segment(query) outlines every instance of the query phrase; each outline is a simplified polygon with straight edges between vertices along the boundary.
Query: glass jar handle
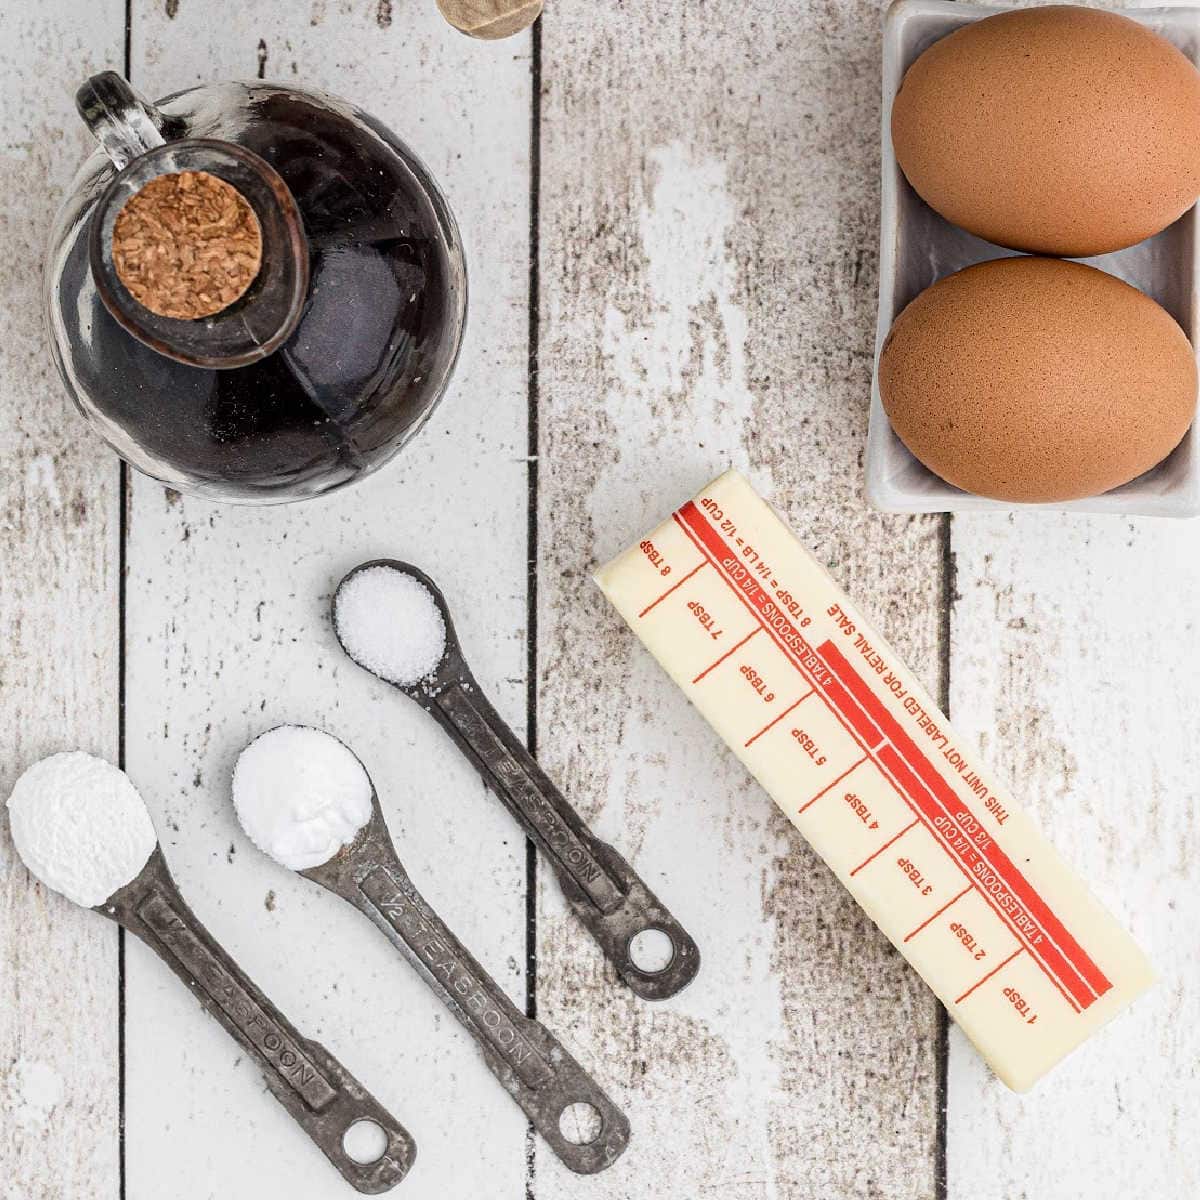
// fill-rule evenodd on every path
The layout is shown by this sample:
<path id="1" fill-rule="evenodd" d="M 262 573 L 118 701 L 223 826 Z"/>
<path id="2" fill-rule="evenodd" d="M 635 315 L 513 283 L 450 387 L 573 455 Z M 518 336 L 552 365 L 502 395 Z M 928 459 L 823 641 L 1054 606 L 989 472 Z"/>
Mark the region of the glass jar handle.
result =
<path id="1" fill-rule="evenodd" d="M 80 115 L 118 170 L 124 169 L 130 162 L 164 143 L 162 130 L 165 123 L 159 112 L 115 72 L 105 71 L 89 78 L 76 93 L 76 106 Z"/>

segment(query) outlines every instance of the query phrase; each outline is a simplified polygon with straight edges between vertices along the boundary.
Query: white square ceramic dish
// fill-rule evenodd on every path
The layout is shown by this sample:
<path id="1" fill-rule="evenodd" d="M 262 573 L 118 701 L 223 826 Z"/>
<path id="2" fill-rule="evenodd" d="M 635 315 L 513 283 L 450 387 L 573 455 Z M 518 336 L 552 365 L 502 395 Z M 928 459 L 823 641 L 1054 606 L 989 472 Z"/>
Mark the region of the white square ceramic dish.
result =
<path id="1" fill-rule="evenodd" d="M 984 6 L 947 0 L 897 0 L 887 12 L 884 25 L 881 222 L 876 360 L 896 314 L 922 290 L 940 278 L 973 263 L 1012 254 L 952 226 L 926 206 L 907 183 L 896 162 L 890 134 L 891 105 L 908 65 L 929 45 L 959 27 L 1012 6 Z M 1052 505 L 1020 505 L 977 497 L 953 487 L 920 465 L 892 430 L 880 401 L 877 369 L 874 375 L 866 460 L 867 496 L 875 508 L 898 512 L 946 512 L 1044 508 L 1084 512 L 1185 517 L 1200 514 L 1200 452 L 1195 425 L 1166 461 L 1126 485 L 1097 497 Z M 1179 321 L 1195 348 L 1200 321 L 1197 298 L 1198 261 L 1197 212 L 1195 207 L 1171 227 L 1136 247 L 1084 260 L 1128 281 L 1156 299 Z M 1200 7 L 1120 9 L 1126 15 L 1158 31 L 1200 65 Z"/>

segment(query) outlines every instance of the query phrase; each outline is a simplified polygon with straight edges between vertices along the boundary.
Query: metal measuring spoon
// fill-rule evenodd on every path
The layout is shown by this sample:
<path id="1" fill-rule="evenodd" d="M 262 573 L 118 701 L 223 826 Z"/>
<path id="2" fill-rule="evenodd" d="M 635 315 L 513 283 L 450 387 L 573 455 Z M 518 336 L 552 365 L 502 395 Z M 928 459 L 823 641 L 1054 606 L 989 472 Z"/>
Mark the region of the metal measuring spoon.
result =
<path id="1" fill-rule="evenodd" d="M 320 1043 L 303 1038 L 204 927 L 181 896 L 158 847 L 138 876 L 95 909 L 147 943 L 189 988 L 207 1013 L 216 1018 L 259 1066 L 269 1089 L 351 1186 L 360 1193 L 375 1195 L 390 1190 L 406 1176 L 417 1150 L 411 1136 Z M 345 1148 L 344 1139 L 349 1130 L 363 1120 L 376 1124 L 387 1139 L 381 1157 L 370 1163 L 359 1163 Z"/>
<path id="2" fill-rule="evenodd" d="M 303 1038 L 204 927 L 181 896 L 154 835 L 148 814 L 136 813 L 144 848 L 127 870 L 137 874 L 92 909 L 125 928 L 152 948 L 197 998 L 202 1008 L 217 1020 L 258 1065 L 269 1089 L 350 1185 L 361 1193 L 376 1195 L 391 1189 L 405 1177 L 416 1154 L 412 1137 L 321 1044 Z M 60 793 L 81 809 L 88 808 L 86 790 L 96 793 L 96 785 L 79 773 L 88 770 L 123 779 L 125 813 L 143 803 L 130 782 L 115 767 L 87 755 L 75 753 L 55 757 L 74 760 L 80 771 L 62 786 L 84 788 L 85 794 Z M 344 1144 L 347 1133 L 364 1120 L 379 1128 L 386 1141 L 381 1153 L 365 1164 L 353 1157 Z M 50 886 L 80 904 L 46 866 L 44 838 L 42 847 L 17 846 L 30 869 Z M 80 825 L 57 826 L 53 852 L 85 854 L 94 848 Z M 140 870 L 135 866 L 148 853 Z"/>
<path id="3" fill-rule="evenodd" d="M 566 1166 L 579 1174 L 597 1173 L 612 1164 L 626 1148 L 631 1130 L 625 1116 L 563 1046 L 541 1023 L 522 1014 L 419 893 L 399 860 L 384 819 L 374 785 L 370 783 L 370 816 L 349 842 L 325 862 L 296 872 L 334 893 L 366 914 L 410 963 L 477 1042 L 489 1068 Z M 563 1118 L 581 1113 L 591 1118 L 593 1125 L 575 1141 L 563 1131 Z M 352 756 L 353 752 L 330 733 L 312 730 L 342 747 Z M 259 741 L 279 732 L 279 727 L 260 736 Z"/>
<path id="4" fill-rule="evenodd" d="M 397 560 L 377 560 L 359 565 L 342 579 L 333 597 L 333 624 L 342 648 L 359 665 L 413 699 L 441 725 L 551 863 L 567 901 L 627 985 L 642 999 L 655 1000 L 674 996 L 694 979 L 701 961 L 696 943 L 615 849 L 595 836 L 485 697 L 465 661 L 444 596 L 431 579 L 414 566 Z M 412 578 L 430 592 L 445 625 L 445 647 L 439 662 L 415 682 L 389 678 L 352 651 L 338 623 L 338 605 L 348 586 L 360 573 L 377 568 L 390 569 Z M 635 961 L 635 939 L 656 934 L 670 942 L 662 964 L 640 965 Z"/>

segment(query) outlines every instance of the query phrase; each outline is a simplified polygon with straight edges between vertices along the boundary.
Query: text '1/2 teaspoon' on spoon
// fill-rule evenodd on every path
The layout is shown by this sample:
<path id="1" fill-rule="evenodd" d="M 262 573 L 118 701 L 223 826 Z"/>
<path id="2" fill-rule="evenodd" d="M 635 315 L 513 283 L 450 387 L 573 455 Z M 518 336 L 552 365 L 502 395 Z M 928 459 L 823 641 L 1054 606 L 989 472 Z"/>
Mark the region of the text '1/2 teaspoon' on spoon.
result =
<path id="1" fill-rule="evenodd" d="M 279 726 L 261 735 L 242 751 L 234 772 L 233 795 L 238 818 L 250 839 L 271 857 L 351 903 L 372 920 L 476 1040 L 487 1065 L 563 1163 L 576 1173 L 591 1174 L 607 1168 L 622 1154 L 629 1140 L 629 1121 L 559 1041 L 539 1022 L 522 1014 L 419 893 L 401 863 L 385 823 L 374 786 L 357 755 L 331 734 L 306 726 Z"/>

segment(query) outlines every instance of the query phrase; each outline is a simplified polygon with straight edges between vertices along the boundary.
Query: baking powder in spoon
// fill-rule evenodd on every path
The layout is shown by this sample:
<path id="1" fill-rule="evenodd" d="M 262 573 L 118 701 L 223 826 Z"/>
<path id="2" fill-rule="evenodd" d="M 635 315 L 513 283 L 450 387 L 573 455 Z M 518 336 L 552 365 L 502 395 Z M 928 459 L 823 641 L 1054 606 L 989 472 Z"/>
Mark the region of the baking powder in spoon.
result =
<path id="1" fill-rule="evenodd" d="M 233 776 L 233 800 L 240 824 L 257 847 L 286 868 L 302 871 L 325 863 L 350 842 L 371 817 L 373 789 L 363 765 L 345 745 L 332 735 L 308 726 L 286 725 L 271 729 L 250 743 L 239 756 Z"/>
<path id="2" fill-rule="evenodd" d="M 124 772 L 101 759 L 78 751 L 57 754 L 35 763 L 17 780 L 7 804 L 14 845 L 29 870 L 48 886 L 85 908 L 98 906 L 137 876 L 155 849 L 158 839 L 142 798 Z"/>

